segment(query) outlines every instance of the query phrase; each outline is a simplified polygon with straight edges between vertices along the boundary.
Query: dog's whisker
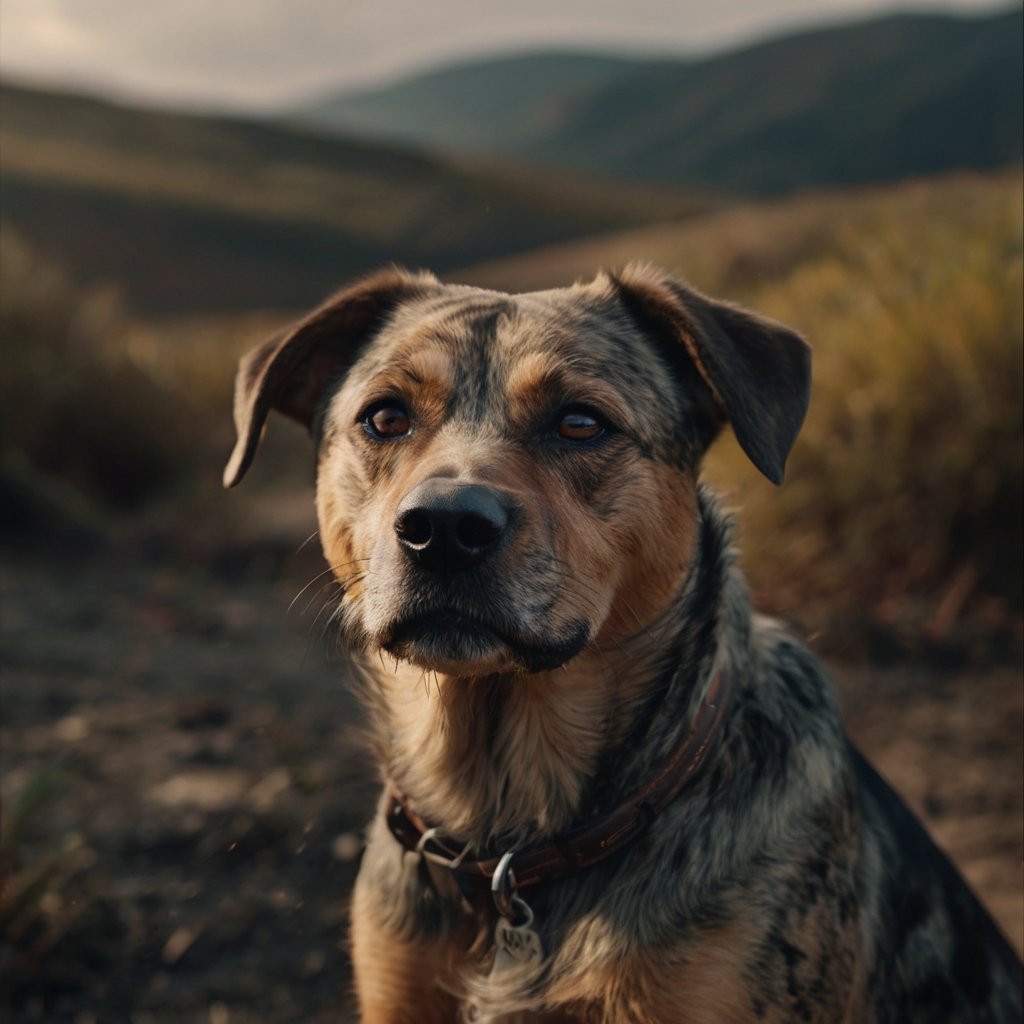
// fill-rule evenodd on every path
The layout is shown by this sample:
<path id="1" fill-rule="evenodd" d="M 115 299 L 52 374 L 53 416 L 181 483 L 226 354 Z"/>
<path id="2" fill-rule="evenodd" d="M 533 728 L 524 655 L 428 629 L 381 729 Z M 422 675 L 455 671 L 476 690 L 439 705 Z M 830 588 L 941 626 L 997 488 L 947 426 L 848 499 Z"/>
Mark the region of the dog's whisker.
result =
<path id="1" fill-rule="evenodd" d="M 307 629 L 307 641 L 301 665 L 305 665 L 315 642 L 318 638 L 322 640 L 326 638 L 326 629 L 330 622 L 334 610 L 330 610 L 321 632 L 317 629 L 319 621 L 326 611 L 332 608 L 333 601 L 329 597 L 321 606 Z M 306 613 L 310 607 L 307 603 Z"/>
<path id="2" fill-rule="evenodd" d="M 287 609 L 286 614 L 291 612 L 295 604 L 309 588 L 324 576 L 331 573 L 338 572 L 343 569 L 358 562 L 369 561 L 367 558 L 361 558 L 327 567 L 315 576 L 294 596 Z"/>
<path id="3" fill-rule="evenodd" d="M 332 572 L 332 568 L 328 567 L 314 577 L 299 590 L 292 599 L 285 613 L 290 614 L 297 602 L 307 590 L 324 576 Z"/>
<path id="4" fill-rule="evenodd" d="M 633 617 L 641 632 L 646 632 L 648 627 L 644 624 L 630 603 L 623 597 L 623 605 L 626 609 Z"/>
<path id="5" fill-rule="evenodd" d="M 340 582 L 335 580 L 330 580 L 321 586 L 319 590 L 314 593 L 307 602 L 302 611 L 302 616 L 306 617 L 314 603 L 322 598 L 326 591 L 329 594 L 332 588 L 341 588 Z M 329 604 L 331 600 L 330 596 L 323 600 L 325 604 Z"/>
<path id="6" fill-rule="evenodd" d="M 344 581 L 334 580 L 323 586 L 317 596 L 308 603 L 305 609 L 306 613 L 316 599 L 331 587 L 336 587 L 336 593 L 326 599 L 311 624 L 310 631 L 315 629 L 325 611 L 330 609 L 328 616 L 324 624 L 324 634 L 326 629 L 342 612 L 344 598 L 348 588 L 352 585 L 359 582 L 365 577 L 365 573 L 354 573 Z"/>
<path id="7" fill-rule="evenodd" d="M 321 599 L 326 591 L 328 595 L 313 621 L 314 627 L 325 609 L 334 606 L 340 606 L 349 587 L 361 581 L 365 574 L 355 573 L 343 580 L 333 579 L 324 584 L 314 596 L 310 598 L 303 610 L 303 616 L 307 615 L 310 609 L 317 600 Z"/>
<path id="8" fill-rule="evenodd" d="M 300 553 L 307 545 L 319 535 L 319 530 L 314 530 L 295 550 L 296 554 Z"/>
<path id="9" fill-rule="evenodd" d="M 321 606 L 309 627 L 308 634 L 311 639 L 316 636 L 323 640 L 326 635 L 326 628 L 329 626 L 333 613 L 334 615 L 332 602 L 328 601 Z M 323 623 L 323 627 L 319 629 L 321 619 L 324 615 L 327 611 L 327 616 Z"/>
<path id="10" fill-rule="evenodd" d="M 364 579 L 366 574 L 356 574 L 346 582 L 345 586 L 339 585 L 338 593 L 326 601 L 324 607 L 332 609 L 324 623 L 322 632 L 325 637 L 328 628 L 333 624 L 337 624 L 342 631 L 344 627 L 343 619 L 345 612 L 345 604 L 344 600 L 347 593 L 347 587 L 360 582 Z"/>

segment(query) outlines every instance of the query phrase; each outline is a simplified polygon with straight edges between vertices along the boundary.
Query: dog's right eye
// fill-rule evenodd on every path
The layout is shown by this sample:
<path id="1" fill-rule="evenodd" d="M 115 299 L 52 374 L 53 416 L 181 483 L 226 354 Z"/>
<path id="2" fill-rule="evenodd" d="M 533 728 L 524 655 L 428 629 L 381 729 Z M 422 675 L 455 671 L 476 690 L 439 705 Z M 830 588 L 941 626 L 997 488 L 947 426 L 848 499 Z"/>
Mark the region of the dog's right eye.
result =
<path id="1" fill-rule="evenodd" d="M 594 440 L 602 435 L 606 428 L 606 423 L 598 414 L 583 406 L 570 406 L 563 411 L 557 427 L 558 436 L 565 440 L 576 441 L 585 441 Z"/>
<path id="2" fill-rule="evenodd" d="M 402 404 L 396 401 L 389 400 L 376 403 L 368 408 L 364 413 L 362 419 L 363 426 L 371 436 L 381 439 L 390 439 L 400 437 L 408 434 L 411 427 L 411 420 L 408 412 Z"/>

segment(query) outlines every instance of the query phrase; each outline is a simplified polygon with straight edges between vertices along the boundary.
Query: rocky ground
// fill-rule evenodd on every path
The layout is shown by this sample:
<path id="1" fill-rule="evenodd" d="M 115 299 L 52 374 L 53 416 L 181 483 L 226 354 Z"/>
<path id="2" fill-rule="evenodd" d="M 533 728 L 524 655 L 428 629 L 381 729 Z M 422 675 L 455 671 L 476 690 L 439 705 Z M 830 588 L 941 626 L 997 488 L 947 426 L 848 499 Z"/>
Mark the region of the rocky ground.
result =
<path id="1" fill-rule="evenodd" d="M 359 710 L 346 690 L 344 662 L 323 638 L 321 582 L 314 582 L 289 611 L 293 596 L 323 568 L 313 543 L 296 554 L 293 544 L 239 542 L 216 551 L 167 546 L 159 536 L 73 555 L 36 550 L 6 553 L 2 587 L 2 788 L 5 822 L 0 867 L 11 875 L 0 919 L 0 981 L 19 1021 L 137 1024 L 346 1021 L 350 1016 L 344 934 L 346 903 L 358 862 L 361 830 L 375 803 L 376 780 L 361 742 Z M 851 653 L 831 664 L 840 682 L 852 736 L 893 782 L 966 874 L 1019 950 L 1024 942 L 1024 898 L 1022 894 L 1022 693 L 1019 665 L 950 668 L 934 658 L 878 665 Z"/>

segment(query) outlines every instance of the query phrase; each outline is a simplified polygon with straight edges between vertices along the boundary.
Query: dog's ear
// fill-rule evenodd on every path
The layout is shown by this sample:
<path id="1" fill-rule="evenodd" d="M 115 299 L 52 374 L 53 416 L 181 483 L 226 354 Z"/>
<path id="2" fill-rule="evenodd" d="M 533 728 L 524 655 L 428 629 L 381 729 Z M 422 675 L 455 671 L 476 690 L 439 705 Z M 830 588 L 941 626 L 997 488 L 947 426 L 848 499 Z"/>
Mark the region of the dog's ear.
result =
<path id="1" fill-rule="evenodd" d="M 756 467 L 773 483 L 782 483 L 786 460 L 804 419 L 809 402 L 811 369 L 810 347 L 796 332 L 778 323 L 733 305 L 710 299 L 661 270 L 642 264 L 630 264 L 623 270 L 609 275 L 628 309 L 643 324 L 653 325 L 682 345 L 732 426 L 739 444 Z"/>
<path id="2" fill-rule="evenodd" d="M 256 455 L 270 410 L 275 409 L 310 428 L 324 393 L 353 363 L 362 349 L 398 304 L 440 286 L 436 278 L 428 273 L 411 274 L 396 267 L 378 272 L 338 292 L 302 320 L 241 357 L 235 383 L 234 412 L 237 440 L 224 472 L 224 487 L 233 487 L 242 479 Z"/>

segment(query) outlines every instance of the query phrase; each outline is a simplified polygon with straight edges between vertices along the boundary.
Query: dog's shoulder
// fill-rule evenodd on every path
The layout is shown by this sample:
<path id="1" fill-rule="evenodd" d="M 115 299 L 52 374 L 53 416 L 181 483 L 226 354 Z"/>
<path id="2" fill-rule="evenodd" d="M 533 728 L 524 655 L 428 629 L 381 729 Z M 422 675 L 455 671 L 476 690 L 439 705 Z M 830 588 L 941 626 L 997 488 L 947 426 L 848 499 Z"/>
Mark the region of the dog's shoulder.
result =
<path id="1" fill-rule="evenodd" d="M 860 752 L 850 743 L 846 744 L 856 783 L 862 825 L 860 867 L 865 912 L 873 918 L 875 977 L 870 987 L 879 997 L 878 1021 L 1022 1020 L 1021 969 L 1015 953 L 952 864 L 931 839 L 923 826 Z"/>
<path id="2" fill-rule="evenodd" d="M 873 976 L 866 987 L 877 995 L 876 1017 L 879 1022 L 1022 1020 L 1020 963 L 1010 946 L 960 875 L 907 806 L 844 734 L 837 688 L 817 658 L 778 621 L 754 615 L 752 646 L 759 665 L 757 696 L 747 710 L 747 763 L 761 764 L 766 774 L 773 763 L 786 765 L 787 786 L 803 794 L 801 817 L 827 827 L 817 837 L 818 851 L 835 865 L 844 859 L 853 867 L 860 928 L 868 947 L 863 951 Z M 783 757 L 765 755 L 765 746 L 782 738 L 788 743 Z M 813 847 L 814 828 L 806 834 L 809 849 Z M 832 815 L 822 814 L 831 805 Z"/>
<path id="3" fill-rule="evenodd" d="M 795 634 L 790 627 L 774 617 L 755 613 L 752 617 L 752 651 L 759 679 L 770 681 L 772 685 L 771 698 L 781 705 L 785 705 L 788 715 L 808 724 L 820 723 L 822 715 L 832 730 L 840 727 L 841 716 L 838 691 L 833 678 L 817 657 Z"/>
<path id="4" fill-rule="evenodd" d="M 813 803 L 813 790 L 821 787 L 822 794 L 836 792 L 846 768 L 842 748 L 843 729 L 840 702 L 835 681 L 815 655 L 781 621 L 755 613 L 751 619 L 747 667 L 739 667 L 741 737 L 745 746 L 743 761 L 763 772 L 785 772 L 787 785 L 796 785 L 809 805 Z M 797 781 L 798 777 L 806 780 L 802 786 Z"/>

